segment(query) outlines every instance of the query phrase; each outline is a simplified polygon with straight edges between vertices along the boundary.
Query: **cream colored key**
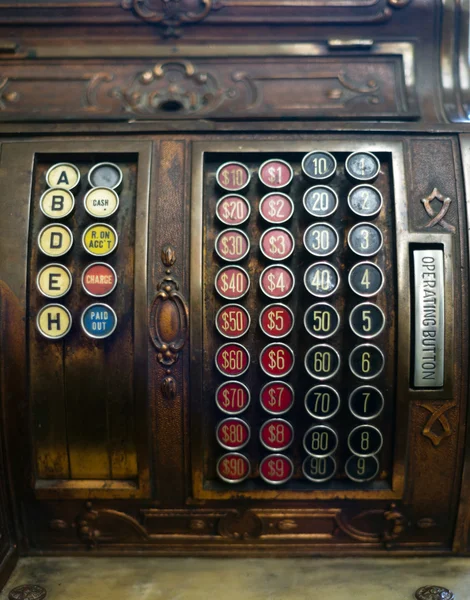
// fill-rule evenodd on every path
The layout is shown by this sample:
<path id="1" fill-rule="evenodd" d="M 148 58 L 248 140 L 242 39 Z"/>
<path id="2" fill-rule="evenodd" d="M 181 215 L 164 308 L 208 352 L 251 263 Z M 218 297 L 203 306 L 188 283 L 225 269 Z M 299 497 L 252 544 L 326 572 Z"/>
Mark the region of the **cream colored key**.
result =
<path id="1" fill-rule="evenodd" d="M 59 219 L 67 216 L 74 210 L 75 200 L 73 194 L 68 190 L 64 188 L 53 188 L 48 190 L 41 196 L 40 205 L 41 210 L 45 216 L 54 219 Z"/>
<path id="2" fill-rule="evenodd" d="M 65 266 L 55 263 L 47 265 L 41 269 L 37 277 L 37 287 L 41 294 L 49 298 L 59 298 L 65 295 L 70 290 L 72 283 L 72 276 L 69 270 Z"/>
<path id="3" fill-rule="evenodd" d="M 73 235 L 69 228 L 64 225 L 58 224 L 51 224 L 43 228 L 40 232 L 38 238 L 38 244 L 41 251 L 48 256 L 55 257 L 60 257 L 67 253 L 73 245 Z"/>
<path id="4" fill-rule="evenodd" d="M 61 305 L 57 304 L 50 304 L 43 307 L 37 315 L 37 327 L 40 333 L 45 337 L 49 339 L 59 339 L 65 336 L 70 331 L 72 323 L 72 318 L 68 309 Z"/>
<path id="5" fill-rule="evenodd" d="M 91 216 L 101 218 L 107 218 L 116 212 L 119 206 L 119 196 L 114 190 L 104 187 L 97 187 L 90 190 L 86 195 L 84 199 L 84 206 L 86 210 Z"/>
<path id="6" fill-rule="evenodd" d="M 50 167 L 46 174 L 46 180 L 49 187 L 59 187 L 71 190 L 77 186 L 80 180 L 80 171 L 76 166 L 70 163 L 58 163 Z"/>

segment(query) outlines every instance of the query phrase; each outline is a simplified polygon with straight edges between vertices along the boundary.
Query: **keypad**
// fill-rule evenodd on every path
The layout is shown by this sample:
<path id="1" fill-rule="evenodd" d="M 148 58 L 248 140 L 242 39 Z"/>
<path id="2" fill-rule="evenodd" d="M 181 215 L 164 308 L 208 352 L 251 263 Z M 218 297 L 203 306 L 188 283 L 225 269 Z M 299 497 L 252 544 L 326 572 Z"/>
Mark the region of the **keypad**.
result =
<path id="1" fill-rule="evenodd" d="M 218 159 L 216 152 L 209 156 L 204 171 L 206 225 L 209 231 L 206 270 L 212 274 L 213 287 L 206 287 L 207 312 L 205 320 L 208 344 L 207 365 L 219 374 L 204 381 L 212 431 L 208 431 L 209 469 L 206 476 L 223 483 L 238 484 L 242 491 L 278 486 L 292 490 L 366 488 L 374 482 L 384 486 L 391 473 L 393 420 L 392 387 L 383 383 L 395 367 L 387 346 L 393 343 L 394 277 L 388 265 L 394 261 L 390 155 L 385 153 L 312 150 L 307 153 L 265 155 L 242 153 L 235 161 Z M 244 488 L 246 480 L 257 487 Z"/>
<path id="2" fill-rule="evenodd" d="M 113 267 L 106 262 L 94 262 L 86 264 L 86 256 L 106 257 L 116 251 L 120 236 L 112 224 L 100 221 L 109 219 L 118 211 L 120 201 L 117 191 L 122 181 L 122 170 L 114 163 L 100 163 L 90 167 L 78 166 L 70 162 L 61 162 L 49 166 L 45 175 L 47 189 L 43 189 L 39 201 L 39 206 L 44 222 L 37 236 L 37 246 L 42 256 L 67 261 L 72 249 L 81 246 L 75 251 L 83 253 L 84 259 L 79 271 L 70 269 L 61 262 L 47 262 L 39 269 L 36 279 L 36 289 L 44 298 L 63 299 L 73 288 L 74 283 L 79 285 L 84 296 L 98 298 L 110 295 L 118 284 L 118 277 Z M 73 314 L 65 304 L 46 304 L 37 312 L 36 325 L 39 333 L 47 339 L 56 340 L 64 337 L 71 331 L 75 319 L 83 334 L 92 339 L 101 340 L 112 335 L 118 326 L 118 315 L 109 303 L 94 302 L 89 304 L 78 314 Z M 82 203 L 85 219 L 79 223 L 75 213 L 78 199 Z"/>

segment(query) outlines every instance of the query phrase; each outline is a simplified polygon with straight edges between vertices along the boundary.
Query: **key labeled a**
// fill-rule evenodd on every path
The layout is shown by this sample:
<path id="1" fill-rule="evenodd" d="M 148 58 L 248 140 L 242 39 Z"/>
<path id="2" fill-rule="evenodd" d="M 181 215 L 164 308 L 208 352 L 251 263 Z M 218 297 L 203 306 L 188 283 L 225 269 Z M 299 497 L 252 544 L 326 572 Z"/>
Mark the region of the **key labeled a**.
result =
<path id="1" fill-rule="evenodd" d="M 43 267 L 38 274 L 36 282 L 39 292 L 44 296 L 50 298 L 59 298 L 65 295 L 71 289 L 72 281 L 72 276 L 69 270 L 63 265 L 56 263 L 52 263 Z"/>
<path id="2" fill-rule="evenodd" d="M 36 323 L 38 331 L 45 337 L 52 340 L 60 339 L 66 335 L 70 331 L 72 324 L 72 318 L 68 309 L 61 305 L 57 304 L 48 304 L 41 309 L 37 316 Z"/>
<path id="3" fill-rule="evenodd" d="M 57 163 L 50 167 L 46 174 L 46 181 L 49 187 L 53 188 L 56 187 L 72 190 L 77 186 L 80 181 L 80 171 L 76 166 L 70 163 Z"/>

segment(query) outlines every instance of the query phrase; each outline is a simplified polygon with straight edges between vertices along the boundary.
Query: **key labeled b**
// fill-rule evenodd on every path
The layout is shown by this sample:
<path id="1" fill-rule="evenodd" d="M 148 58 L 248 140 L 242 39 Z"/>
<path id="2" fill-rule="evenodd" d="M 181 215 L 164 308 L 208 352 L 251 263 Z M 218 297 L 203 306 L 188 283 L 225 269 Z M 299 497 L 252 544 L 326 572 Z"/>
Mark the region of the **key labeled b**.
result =
<path id="1" fill-rule="evenodd" d="M 40 199 L 40 209 L 46 217 L 53 219 L 58 219 L 67 217 L 73 210 L 75 205 L 75 199 L 73 195 L 69 190 L 60 188 L 52 188 L 43 193 Z"/>

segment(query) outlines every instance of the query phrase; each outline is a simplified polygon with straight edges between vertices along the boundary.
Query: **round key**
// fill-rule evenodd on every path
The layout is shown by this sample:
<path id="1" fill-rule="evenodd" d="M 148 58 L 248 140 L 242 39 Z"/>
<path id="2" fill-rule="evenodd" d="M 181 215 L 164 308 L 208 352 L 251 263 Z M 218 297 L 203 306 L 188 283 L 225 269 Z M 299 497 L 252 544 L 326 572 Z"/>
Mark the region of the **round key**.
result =
<path id="1" fill-rule="evenodd" d="M 94 297 L 103 297 L 108 295 L 117 287 L 117 275 L 114 269 L 108 263 L 96 262 L 86 267 L 82 275 L 82 286 L 86 293 Z"/>
<path id="2" fill-rule="evenodd" d="M 302 170 L 307 177 L 318 180 L 325 180 L 334 176 L 337 166 L 337 162 L 334 156 L 328 152 L 324 151 L 313 151 L 305 156 L 302 161 Z"/>
<path id="3" fill-rule="evenodd" d="M 267 222 L 275 224 L 281 224 L 286 222 L 292 217 L 294 210 L 294 205 L 290 197 L 282 193 L 278 192 L 268 194 L 261 199 L 259 207 L 259 211 L 261 215 Z"/>
<path id="4" fill-rule="evenodd" d="M 226 229 L 217 236 L 215 243 L 215 250 L 219 257 L 228 262 L 232 262 L 241 260 L 246 257 L 250 249 L 250 243 L 246 234 L 238 229 Z"/>
<path id="5" fill-rule="evenodd" d="M 339 274 L 335 267 L 329 263 L 319 262 L 312 265 L 305 271 L 304 280 L 304 284 L 307 290 L 313 295 L 317 297 L 327 297 L 332 295 L 338 288 L 340 281 Z"/>
<path id="6" fill-rule="evenodd" d="M 54 188 L 63 188 L 69 190 L 73 189 L 80 183 L 80 171 L 76 166 L 70 163 L 57 163 L 49 168 L 46 174 L 46 181 L 49 187 Z"/>
<path id="7" fill-rule="evenodd" d="M 81 325 L 84 332 L 90 337 L 96 339 L 103 339 L 108 337 L 115 331 L 117 324 L 117 317 L 115 312 L 108 304 L 96 303 L 87 307 L 82 314 L 81 321 Z"/>
<path id="8" fill-rule="evenodd" d="M 260 393 L 260 404 L 267 413 L 275 415 L 279 415 L 284 414 L 290 410 L 294 402 L 294 390 L 289 384 L 279 381 L 273 381 L 264 385 Z"/>
<path id="9" fill-rule="evenodd" d="M 109 225 L 102 223 L 97 223 L 86 228 L 82 237 L 82 242 L 83 246 L 88 253 L 93 255 L 102 257 L 111 254 L 116 248 L 118 244 L 118 235 L 115 229 Z"/>
<path id="10" fill-rule="evenodd" d="M 372 217 L 377 215 L 380 211 L 383 205 L 383 197 L 379 190 L 370 185 L 359 185 L 351 190 L 348 196 L 348 204 L 351 210 L 357 215 L 365 217 Z"/>
<path id="11" fill-rule="evenodd" d="M 352 251 L 360 256 L 369 257 L 375 255 L 381 248 L 383 244 L 383 237 L 381 232 L 375 225 L 368 223 L 359 223 L 350 229 L 348 236 L 348 244 Z"/>
<path id="12" fill-rule="evenodd" d="M 239 338 L 246 334 L 250 326 L 251 320 L 249 313 L 243 306 L 235 304 L 229 304 L 220 308 L 216 316 L 215 322 L 218 332 L 223 336 L 227 338 L 234 339 Z"/>
<path id="13" fill-rule="evenodd" d="M 216 430 L 216 437 L 218 442 L 224 449 L 231 450 L 237 450 L 243 448 L 249 442 L 251 435 L 250 427 L 244 420 L 234 417 L 230 417 L 220 422 Z"/>
<path id="14" fill-rule="evenodd" d="M 384 398 L 381 392 L 376 388 L 372 386 L 362 386 L 357 388 L 350 394 L 348 402 L 351 413 L 357 418 L 364 421 L 372 420 L 380 415 L 384 407 Z"/>
<path id="15" fill-rule="evenodd" d="M 327 223 L 315 223 L 306 229 L 303 239 L 304 246 L 312 255 L 320 257 L 325 257 L 333 253 L 337 249 L 339 242 L 339 238 L 336 229 Z"/>
<path id="16" fill-rule="evenodd" d="M 291 460 L 287 456 L 280 454 L 272 454 L 265 457 L 261 462 L 259 468 L 259 472 L 261 477 L 266 483 L 274 485 L 280 485 L 287 482 L 292 476 L 294 472 L 294 466 Z"/>
<path id="17" fill-rule="evenodd" d="M 380 306 L 367 302 L 354 307 L 350 314 L 349 318 L 350 326 L 354 333 L 359 336 L 365 338 L 373 338 L 383 331 L 385 324 L 385 316 Z"/>
<path id="18" fill-rule="evenodd" d="M 336 450 L 338 446 L 338 436 L 334 429 L 326 425 L 315 425 L 306 432 L 303 439 L 303 446 L 306 452 L 311 456 L 322 458 L 332 455 Z"/>
<path id="19" fill-rule="evenodd" d="M 339 369 L 340 365 L 340 356 L 336 349 L 326 344 L 319 344 L 309 349 L 305 356 L 305 367 L 310 376 L 319 380 L 326 380 L 335 376 Z"/>
<path id="20" fill-rule="evenodd" d="M 324 218 L 333 214 L 337 209 L 339 200 L 335 191 L 331 188 L 327 186 L 314 186 L 306 191 L 303 197 L 303 204 L 306 211 L 314 217 Z"/>
<path id="21" fill-rule="evenodd" d="M 237 194 L 228 194 L 219 199 L 216 206 L 216 214 L 220 221 L 226 225 L 231 226 L 238 226 L 246 222 L 250 216 L 251 212 L 251 206 L 246 198 Z"/>
<path id="22" fill-rule="evenodd" d="M 58 304 L 48 304 L 41 309 L 38 314 L 36 320 L 37 329 L 45 337 L 52 340 L 56 340 L 64 337 L 70 331 L 72 324 L 72 316 L 67 308 Z"/>
<path id="23" fill-rule="evenodd" d="M 360 483 L 370 481 L 378 476 L 379 470 L 379 462 L 375 456 L 365 458 L 363 457 L 351 456 L 347 461 L 345 465 L 345 474 L 352 480 Z"/>
<path id="24" fill-rule="evenodd" d="M 348 437 L 348 447 L 353 454 L 360 457 L 368 457 L 376 454 L 381 450 L 383 443 L 383 437 L 380 431 L 375 426 L 369 425 L 359 425 L 351 431 Z"/>
<path id="25" fill-rule="evenodd" d="M 73 236 L 71 230 L 63 224 L 52 224 L 46 226 L 39 232 L 38 239 L 38 245 L 41 252 L 50 257 L 59 257 L 65 255 L 71 248 L 73 244 Z"/>
<path id="26" fill-rule="evenodd" d="M 246 456 L 235 452 L 231 452 L 221 456 L 217 463 L 217 473 L 220 479 L 226 483 L 235 484 L 244 481 L 250 474 L 251 470 L 250 463 Z"/>
<path id="27" fill-rule="evenodd" d="M 87 213 L 93 217 L 100 218 L 107 218 L 114 214 L 119 209 L 119 196 L 113 189 L 104 187 L 97 187 L 88 191 L 84 199 L 84 206 Z"/>
<path id="28" fill-rule="evenodd" d="M 335 475 L 337 468 L 336 462 L 334 458 L 330 456 L 321 458 L 317 457 L 307 456 L 303 462 L 302 466 L 302 470 L 304 477 L 313 482 L 316 483 L 324 482 L 330 480 Z"/>
<path id="29" fill-rule="evenodd" d="M 263 424 L 260 429 L 260 440 L 263 446 L 268 450 L 280 452 L 288 448 L 292 443 L 294 436 L 294 431 L 292 425 L 284 419 L 271 419 Z"/>
<path id="30" fill-rule="evenodd" d="M 309 334 L 317 338 L 325 339 L 335 334 L 339 327 L 340 323 L 340 317 L 337 311 L 334 307 L 327 303 L 320 302 L 309 307 L 305 313 L 304 318 L 304 325 Z"/>
<path id="31" fill-rule="evenodd" d="M 250 287 L 250 278 L 247 272 L 243 268 L 236 266 L 228 266 L 221 269 L 217 274 L 215 280 L 215 287 L 217 291 L 224 299 L 231 300 L 237 300 L 243 297 L 248 291 Z"/>
<path id="32" fill-rule="evenodd" d="M 108 162 L 101 162 L 91 168 L 88 174 L 88 182 L 91 187 L 102 187 L 109 188 L 113 190 L 119 187 L 122 181 L 123 177 L 121 169 L 116 164 Z"/>
<path id="33" fill-rule="evenodd" d="M 377 294 L 382 289 L 384 282 L 384 277 L 380 268 L 374 264 L 366 261 L 357 264 L 350 270 L 348 277 L 349 284 L 352 290 L 358 295 L 364 297 L 371 297 Z"/>
<path id="34" fill-rule="evenodd" d="M 241 190 L 247 186 L 251 178 L 251 174 L 247 166 L 238 162 L 227 162 L 219 167 L 216 173 L 216 179 L 219 186 L 225 190 L 230 191 L 237 191 Z"/>
<path id="35" fill-rule="evenodd" d="M 219 386 L 216 391 L 215 396 L 216 403 L 219 409 L 226 414 L 235 415 L 244 412 L 250 403 L 251 395 L 247 386 L 240 382 L 236 381 L 227 381 Z"/>
<path id="36" fill-rule="evenodd" d="M 60 298 L 67 294 L 71 288 L 72 284 L 72 276 L 69 270 L 63 265 L 55 263 L 52 263 L 45 266 L 39 271 L 36 282 L 38 289 L 42 295 L 48 298 Z"/>
<path id="37" fill-rule="evenodd" d="M 360 152 L 356 152 L 348 156 L 346 160 L 345 167 L 347 173 L 352 179 L 362 181 L 370 181 L 376 178 L 380 170 L 380 163 L 377 157 L 371 153 L 362 151 Z"/>
<path id="38" fill-rule="evenodd" d="M 292 331 L 294 324 L 294 315 L 291 309 L 285 305 L 280 303 L 275 304 L 271 304 L 265 307 L 260 314 L 259 320 L 260 328 L 268 337 L 275 338 L 281 338 L 287 336 Z"/>
<path id="39" fill-rule="evenodd" d="M 285 376 L 292 371 L 294 364 L 294 354 L 291 348 L 285 344 L 281 343 L 272 343 L 263 349 L 260 355 L 260 366 L 266 375 L 277 378 Z"/>
<path id="40" fill-rule="evenodd" d="M 340 397 L 337 391 L 333 388 L 327 385 L 319 385 L 312 388 L 306 393 L 304 401 L 306 410 L 311 417 L 320 420 L 326 420 L 334 416 L 338 411 L 340 407 Z"/>
<path id="41" fill-rule="evenodd" d="M 259 169 L 259 177 L 261 182 L 266 186 L 270 188 L 282 188 L 287 186 L 292 181 L 293 175 L 293 169 L 286 161 L 279 159 L 269 159 L 262 164 Z"/>
<path id="42" fill-rule="evenodd" d="M 64 188 L 53 188 L 45 191 L 40 198 L 40 209 L 45 216 L 52 219 L 58 219 L 67 217 L 73 211 L 75 204 L 75 199 L 72 193 L 68 190 Z"/>
<path id="43" fill-rule="evenodd" d="M 260 242 L 260 248 L 265 257 L 275 261 L 287 259 L 293 252 L 295 247 L 295 243 L 292 234 L 286 229 L 279 227 L 275 227 L 265 231 L 261 237 Z"/>
<path id="44" fill-rule="evenodd" d="M 349 357 L 349 362 L 350 368 L 353 374 L 362 379 L 371 379 L 379 375 L 383 369 L 385 361 L 383 353 L 378 347 L 371 344 L 364 344 L 354 348 Z"/>
<path id="45" fill-rule="evenodd" d="M 293 272 L 287 267 L 278 264 L 266 267 L 261 274 L 259 282 L 261 289 L 266 296 L 273 299 L 281 299 L 285 298 L 291 294 L 295 285 L 295 278 Z"/>
<path id="46" fill-rule="evenodd" d="M 235 377 L 240 376 L 248 370 L 250 363 L 250 356 L 248 350 L 240 344 L 236 343 L 227 343 L 218 349 L 215 358 L 216 368 L 224 375 L 230 377 Z"/>

